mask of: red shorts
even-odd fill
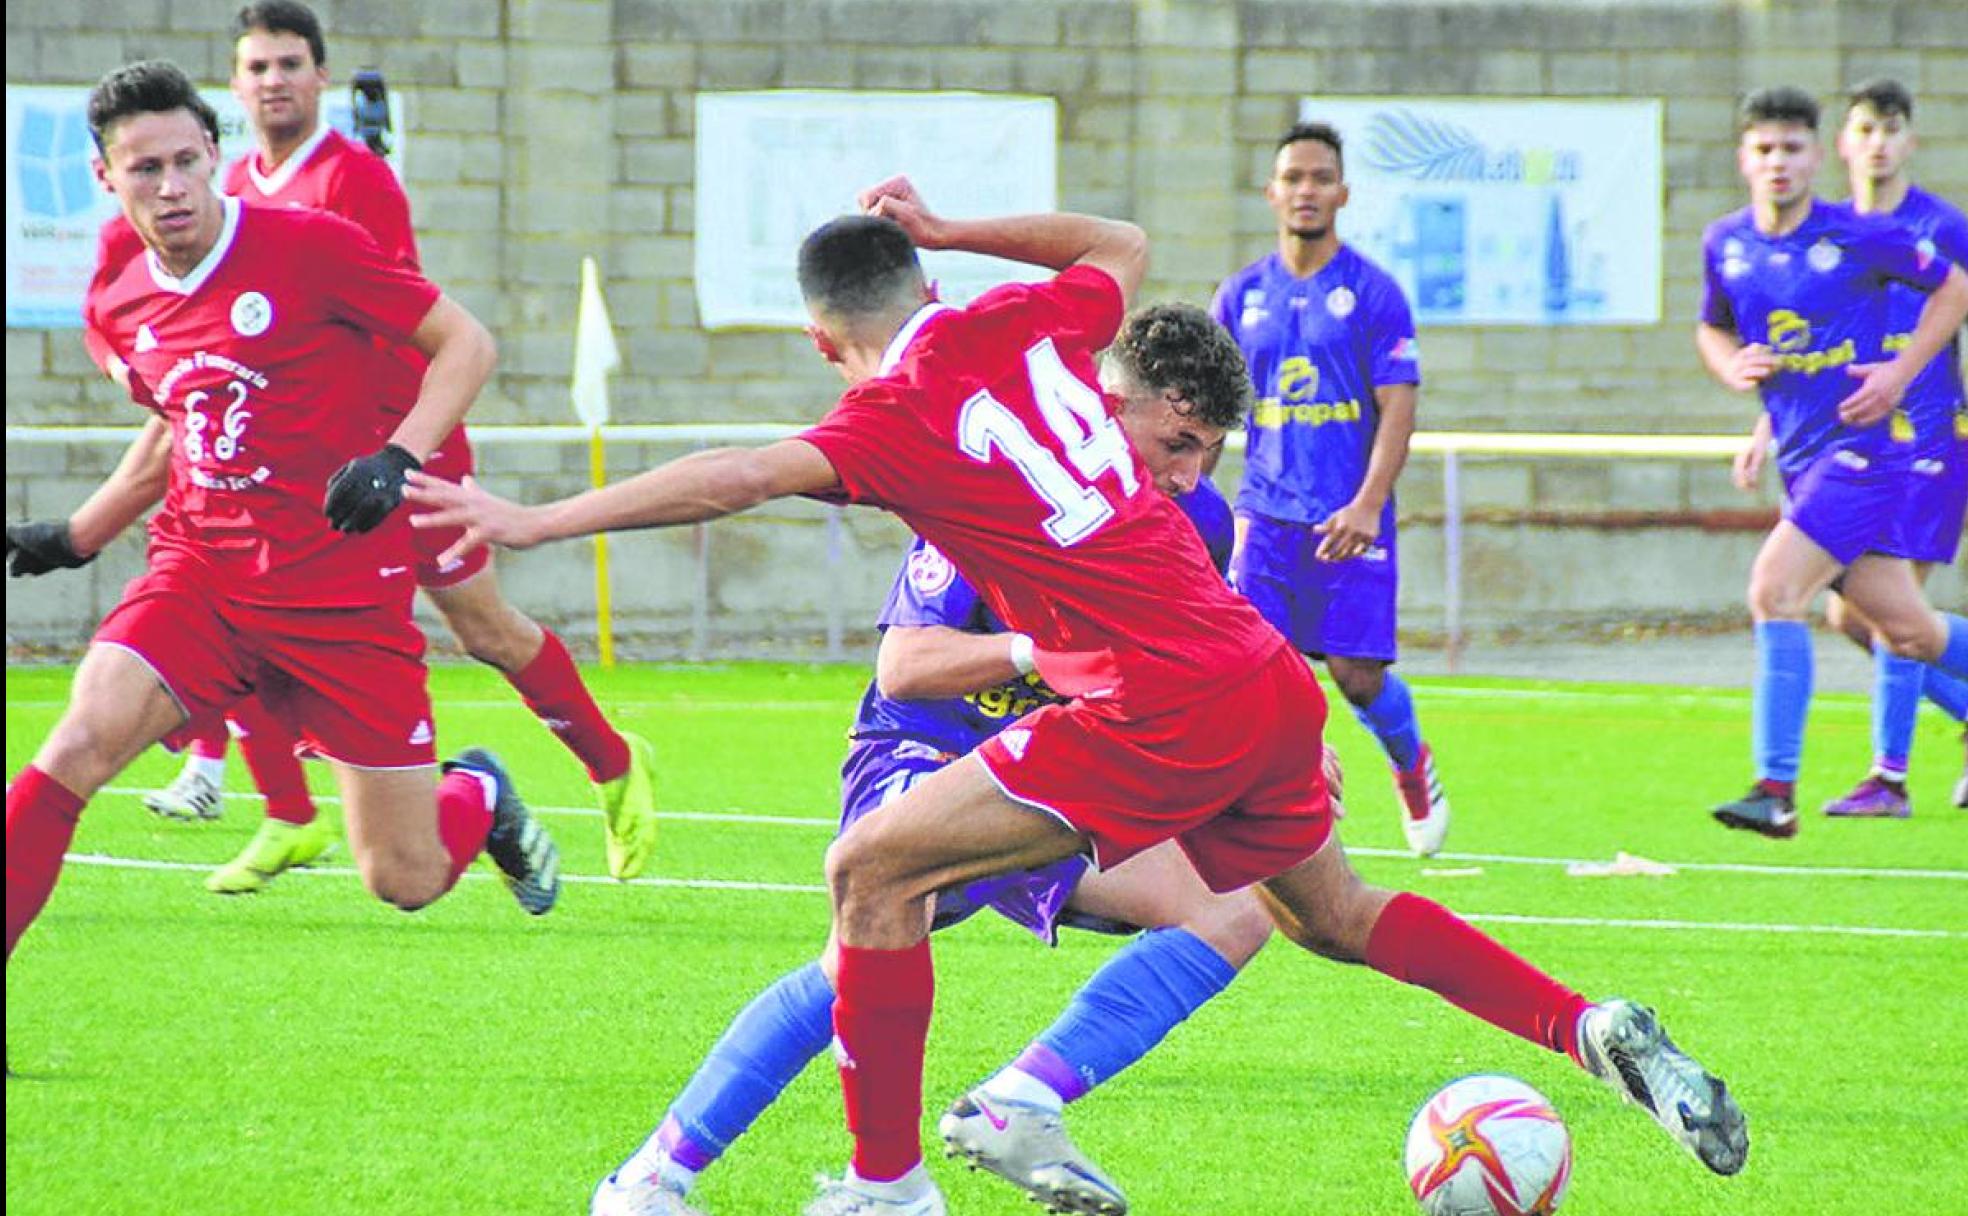
[[[491,561],[490,546],[481,546],[460,560],[444,565],[438,563],[439,556],[464,535],[462,529],[413,530],[415,548],[419,559],[416,571],[417,586],[429,589],[443,589],[458,585],[485,569]],[[424,471],[448,481],[457,482],[475,470],[474,456],[465,428],[461,426],[452,432],[422,466]]]
[[[410,618],[411,585],[404,581],[402,597],[381,605],[330,609],[278,608],[234,602],[191,569],[167,565],[131,581],[92,639],[133,653],[153,670],[193,723],[257,692],[267,710],[299,736],[297,751],[364,768],[389,769],[429,766],[435,759],[423,635]],[[183,726],[164,741],[174,748],[188,739]]]
[[[1207,885],[1222,893],[1280,873],[1316,853],[1331,833],[1331,800],[1321,765],[1326,703],[1306,661],[1288,646],[1283,647],[1246,679],[1187,707],[1141,719],[1126,719],[1079,701],[1042,707],[979,746],[977,753],[1006,795],[1056,816],[1090,840],[1096,866],[1109,868],[1163,840],[1175,838]]]

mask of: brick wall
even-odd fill
[[[502,370],[475,416],[486,422],[564,421],[579,255],[598,256],[625,353],[614,401],[624,421],[777,420],[814,416],[839,387],[795,333],[707,333],[698,328],[691,286],[694,100],[697,91],[778,87],[1011,90],[1059,99],[1061,203],[1140,221],[1155,240],[1155,277],[1144,296],[1204,300],[1219,277],[1272,246],[1272,221],[1259,196],[1273,141],[1306,93],[1424,93],[1663,96],[1666,100],[1666,319],[1658,328],[1462,328],[1428,332],[1424,426],[1460,429],[1717,431],[1747,427],[1751,404],[1717,391],[1700,371],[1691,346],[1700,227],[1742,200],[1731,157],[1733,97],[1756,84],[1795,82],[1831,100],[1846,82],[1883,71],[1900,76],[1920,98],[1920,179],[1945,195],[1968,200],[1968,27],[1957,0],[1548,0],[1544,3],[1122,0],[321,0],[335,76],[375,63],[410,100],[409,186],[429,273],[489,322],[502,342]],[[237,0],[14,0],[5,16],[9,81],[86,83],[125,58],[164,53],[216,85],[229,68],[223,33]],[[1466,479],[1476,507],[1705,509],[1743,505],[1714,468],[1563,470],[1489,463]],[[74,332],[7,331],[9,423],[107,422],[129,415],[87,366]],[[8,509],[51,508],[76,495],[99,456],[64,458],[31,494],[10,447]],[[505,451],[487,461],[540,493],[576,479],[535,470]],[[1413,473],[1410,502],[1426,507],[1433,470]]]

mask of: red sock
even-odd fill
[[[1409,893],[1399,893],[1383,910],[1370,934],[1365,960],[1371,967],[1395,979],[1427,988],[1468,1012],[1535,1044],[1576,1057],[1576,1021],[1588,1002],[1440,904]]]
[[[834,1021],[848,1127],[855,1140],[852,1163],[856,1176],[869,1181],[892,1181],[911,1171],[922,1159],[920,1139],[923,1064],[934,993],[933,968],[927,939],[906,950],[882,950],[840,946]]]
[[[492,823],[492,802],[479,774],[469,770],[455,770],[441,776],[437,789],[438,826],[441,840],[451,862],[447,890],[456,883],[465,870],[482,850]]]
[[[37,768],[29,764],[8,787],[6,797],[6,946],[8,960],[22,934],[38,915],[56,885],[66,851],[85,801]]]
[[[1780,797],[1788,800],[1794,797],[1795,782],[1764,778],[1758,780],[1757,787],[1762,792]]]
[[[240,749],[258,790],[266,798],[266,817],[296,826],[310,824],[317,814],[300,761],[293,752],[297,741],[292,731],[268,711],[256,696],[237,703],[229,713],[239,732]]]
[[[552,631],[543,629],[544,639],[540,652],[524,669],[507,677],[531,710],[549,727],[586,767],[593,782],[600,783],[620,777],[630,766],[630,749],[620,734],[608,723],[586,687],[564,644]]]
[[[186,748],[190,754],[201,758],[224,760],[230,742],[224,714],[214,712],[194,718],[181,731],[181,736],[188,739]]]

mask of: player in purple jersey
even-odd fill
[[[1084,856],[947,890],[935,902],[935,928],[951,926],[988,907],[1052,944],[1059,926],[1137,935],[1089,980],[1063,1014],[1015,1060],[957,1103],[942,1122],[951,1149],[1038,1195],[1076,1195],[1089,1211],[1124,1211],[1122,1192],[1072,1145],[1060,1121],[1063,1107],[1133,1063],[1228,983],[1270,936],[1271,920],[1252,888],[1224,896],[1211,893],[1177,849],[1166,844],[1107,872],[1091,872]],[[842,774],[842,829],[878,809],[1038,706],[1062,700],[1006,650],[1005,627],[941,552],[918,538],[911,546],[877,622],[882,631],[875,679],[863,697]],[[780,978],[741,1012],[641,1149],[597,1188],[595,1216],[684,1216],[695,1181],[831,1040],[833,992],[817,961]],[[1157,304],[1132,314],[1104,361],[1102,377],[1123,427],[1160,489],[1177,498],[1223,570],[1232,544],[1232,513],[1203,471],[1247,406],[1250,391],[1241,359],[1225,334],[1194,306]]]
[[[1968,618],[1937,613],[1926,602],[1906,560],[1895,555],[1901,510],[1915,457],[1914,427],[1898,406],[1911,383],[1968,318],[1968,276],[1896,224],[1816,202],[1811,181],[1822,159],[1816,102],[1800,89],[1778,88],[1754,92],[1742,107],[1738,159],[1753,205],[1712,224],[1704,235],[1705,290],[1696,344],[1707,367],[1729,389],[1759,391],[1778,447],[1778,464],[1787,492],[1785,512],[1755,560],[1748,587],[1759,661],[1752,716],[1757,782],[1744,797],[1714,809],[1719,822],[1775,837],[1796,835],[1795,788],[1814,661],[1805,614],[1813,597],[1842,575],[1842,595],[1870,620],[1892,652],[1934,664],[1957,676],[1968,673]],[[1889,285],[1897,280],[1926,296],[1910,333],[1889,352]]]
[[[1915,432],[1914,464],[1893,552],[1912,561],[1916,580],[1924,584],[1935,566],[1951,562],[1960,546],[1968,503],[1968,425],[1957,338],[1909,386],[1903,405]],[[1900,82],[1880,78],[1854,87],[1836,145],[1847,167],[1854,209],[1861,214],[1889,216],[1956,265],[1968,265],[1968,217],[1947,201],[1912,184],[1909,169],[1915,142],[1912,126],[1913,98]],[[1922,693],[1958,722],[1968,721],[1968,684],[1890,651],[1869,622],[1834,590],[1826,600],[1826,619],[1874,657],[1876,678],[1873,702],[1873,770],[1848,794],[1825,805],[1825,814],[1837,817],[1904,817],[1912,813],[1905,779]],[[1890,288],[1888,348],[1903,342],[1917,321],[1923,297],[1896,284]],[[1752,487],[1768,448],[1768,422],[1761,420],[1738,464],[1738,481]],[[1955,805],[1968,807],[1967,771],[1953,792]]]
[[[1245,474],[1237,500],[1238,532],[1232,579],[1275,627],[1308,656],[1320,657],[1359,720],[1376,736],[1389,758],[1404,811],[1402,826],[1411,849],[1425,857],[1441,849],[1450,808],[1420,733],[1409,688],[1389,669],[1396,657],[1397,546],[1394,486],[1408,455],[1420,378],[1413,321],[1407,300],[1391,276],[1338,240],[1334,219],[1348,198],[1340,136],[1330,125],[1295,125],[1280,139],[1266,196],[1278,220],[1278,250],[1224,280],[1211,311],[1243,349],[1258,396],[1250,421]]]

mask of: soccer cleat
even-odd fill
[[[629,767],[619,778],[593,786],[604,818],[607,869],[611,877],[623,881],[638,877],[646,868],[655,850],[658,826],[655,793],[655,758],[652,744],[640,735],[622,732],[630,753]]]
[[[235,859],[211,873],[204,884],[209,892],[220,894],[250,894],[262,890],[279,874],[289,869],[311,865],[339,842],[338,825],[322,815],[308,824],[296,825],[273,819],[264,820],[253,838]]]
[[[803,1210],[803,1216],[947,1216],[945,1203],[939,1190],[931,1183],[924,1194],[908,1200],[889,1199],[876,1195],[851,1178],[834,1179],[823,1175],[814,1178],[820,1194]]]
[[[981,1167],[1023,1189],[1034,1200],[1051,1212],[1088,1214],[1092,1216],[1124,1216],[1129,1206],[1121,1190],[1074,1145],[1064,1128],[1061,1113],[1030,1104],[987,1097],[977,1090],[957,1100],[938,1122],[948,1155],[965,1158],[973,1169]]]
[[[1448,828],[1450,807],[1435,769],[1431,750],[1423,744],[1411,769],[1394,771],[1394,779],[1403,808],[1402,825],[1410,850],[1421,857],[1432,856],[1441,849]]]
[[[1908,818],[1912,813],[1909,797],[1904,787],[1891,784],[1874,775],[1866,778],[1846,796],[1826,803],[1821,810],[1825,816],[1840,818]]]
[[[1772,838],[1783,839],[1794,837],[1798,830],[1798,815],[1790,798],[1764,789],[1760,785],[1752,787],[1741,799],[1714,808],[1712,815],[1716,820],[1731,828],[1753,831]]]
[[[196,820],[211,821],[219,819],[222,813],[222,789],[198,770],[187,767],[166,788],[145,794],[142,800],[147,809],[163,817],[186,821]]]
[[[1717,1174],[1732,1175],[1743,1169],[1749,1145],[1745,1115],[1721,1081],[1676,1047],[1651,1010],[1629,1001],[1617,999],[1589,1006],[1580,1017],[1578,1028],[1579,1055],[1585,1067],[1632,1103],[1648,1111],[1673,1138]]]
[[[707,1216],[701,1210],[689,1205],[683,1192],[662,1183],[654,1176],[637,1181],[623,1182],[617,1173],[609,1175],[597,1186],[591,1201],[590,1216]]]
[[[442,765],[444,773],[462,769],[492,778],[496,786],[493,822],[483,847],[521,907],[531,915],[541,916],[553,908],[560,890],[560,867],[558,849],[549,835],[521,801],[506,770],[496,756],[483,748],[469,748]]]

